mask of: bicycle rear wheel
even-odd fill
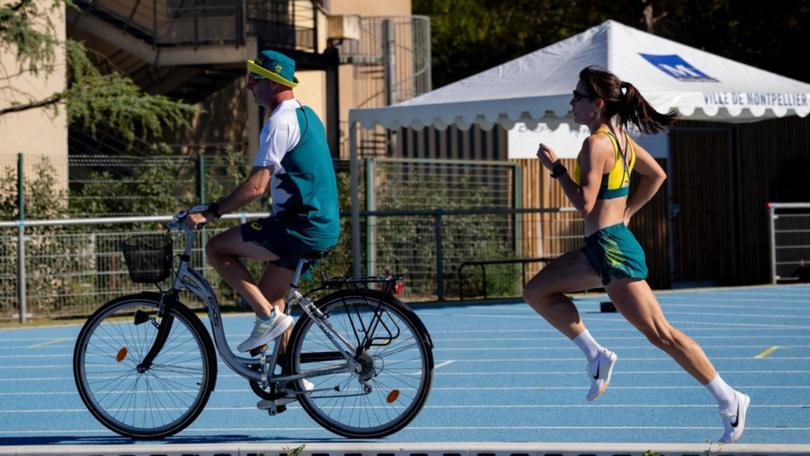
[[[307,393],[299,395],[299,401],[307,413],[317,422],[330,431],[343,436],[355,438],[379,438],[399,431],[415,418],[427,399],[432,381],[433,371],[432,348],[430,338],[422,323],[412,311],[394,297],[372,290],[344,290],[332,294],[320,300],[316,305],[324,315],[326,320],[351,346],[352,357],[361,365],[359,370],[317,375],[316,371],[326,369],[339,369],[347,361],[316,322],[305,314],[297,323],[292,334],[288,369],[291,373],[304,374],[314,387]],[[297,391],[305,391],[302,382],[298,380]]]
[[[161,438],[177,433],[193,422],[203,409],[214,387],[216,376],[215,352],[209,335],[197,316],[182,304],[172,305],[169,313],[172,320],[170,333],[163,347],[148,369],[138,368],[156,339],[158,329],[152,320],[160,304],[160,294],[145,293],[116,299],[102,306],[90,317],[81,330],[75,346],[73,364],[76,385],[83,401],[91,413],[104,425],[116,433],[138,439]],[[159,322],[166,325],[167,315]]]

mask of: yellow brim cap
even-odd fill
[[[254,59],[249,59],[247,62],[247,69],[249,73],[252,73],[263,78],[269,79],[276,83],[290,87],[295,87],[299,83],[296,77],[294,77],[294,81],[290,81],[277,74],[272,72],[265,68],[255,63]]]

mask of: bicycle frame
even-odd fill
[[[169,229],[182,231],[186,239],[184,251],[180,256],[181,260],[171,288],[164,295],[178,294],[183,288],[198,297],[206,306],[211,324],[215,348],[224,362],[235,372],[244,378],[265,384],[270,381],[284,383],[304,378],[360,370],[361,366],[354,358],[353,347],[321,317],[320,312],[311,301],[298,292],[297,287],[305,260],[299,262],[285,300],[287,313],[296,304],[313,319],[335,346],[338,353],[347,361],[343,365],[330,368],[325,368],[302,372],[296,375],[273,376],[272,371],[278,352],[279,344],[277,339],[271,356],[263,352],[259,359],[240,356],[233,352],[228,345],[221,317],[218,301],[209,281],[189,265],[191,251],[195,233],[181,222],[188,214],[204,210],[206,206],[198,206],[189,210],[178,213],[168,225]],[[161,301],[160,315],[166,315],[163,307],[175,300]],[[267,364],[271,367],[269,377],[264,368]],[[160,331],[155,346],[161,343]],[[170,331],[170,322],[166,331]],[[256,368],[258,362],[260,369]]]

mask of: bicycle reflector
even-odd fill
[[[401,392],[397,389],[393,389],[387,396],[386,401],[390,404],[395,402],[398,398]]]
[[[397,295],[402,295],[404,292],[404,282],[400,280],[399,280],[395,282],[394,293]]]
[[[126,357],[128,353],[128,349],[125,347],[121,347],[116,356],[116,361],[119,363],[123,361]]]

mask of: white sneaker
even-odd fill
[[[735,413],[729,414],[723,411],[720,412],[724,427],[724,433],[718,443],[734,443],[739,440],[743,433],[745,427],[747,410],[750,404],[750,397],[745,394],[735,391],[735,395],[737,402]]]
[[[282,406],[298,400],[296,394],[290,392],[285,396],[281,398],[275,400],[276,407]],[[257,404],[257,408],[264,410],[270,409],[273,405],[273,400],[261,399]],[[302,385],[305,391],[312,391],[314,388],[314,384],[306,379],[302,379]]]
[[[618,358],[616,354],[608,350],[603,349],[598,352],[597,358],[593,361],[587,364],[586,370],[591,378],[591,387],[589,392],[586,397],[587,401],[592,401],[604,392],[608,386],[610,382],[613,368]]]
[[[241,352],[248,352],[270,342],[282,334],[292,325],[293,321],[292,317],[276,310],[271,314],[271,319],[266,321],[257,318],[252,332],[248,339],[241,343],[237,349]]]

